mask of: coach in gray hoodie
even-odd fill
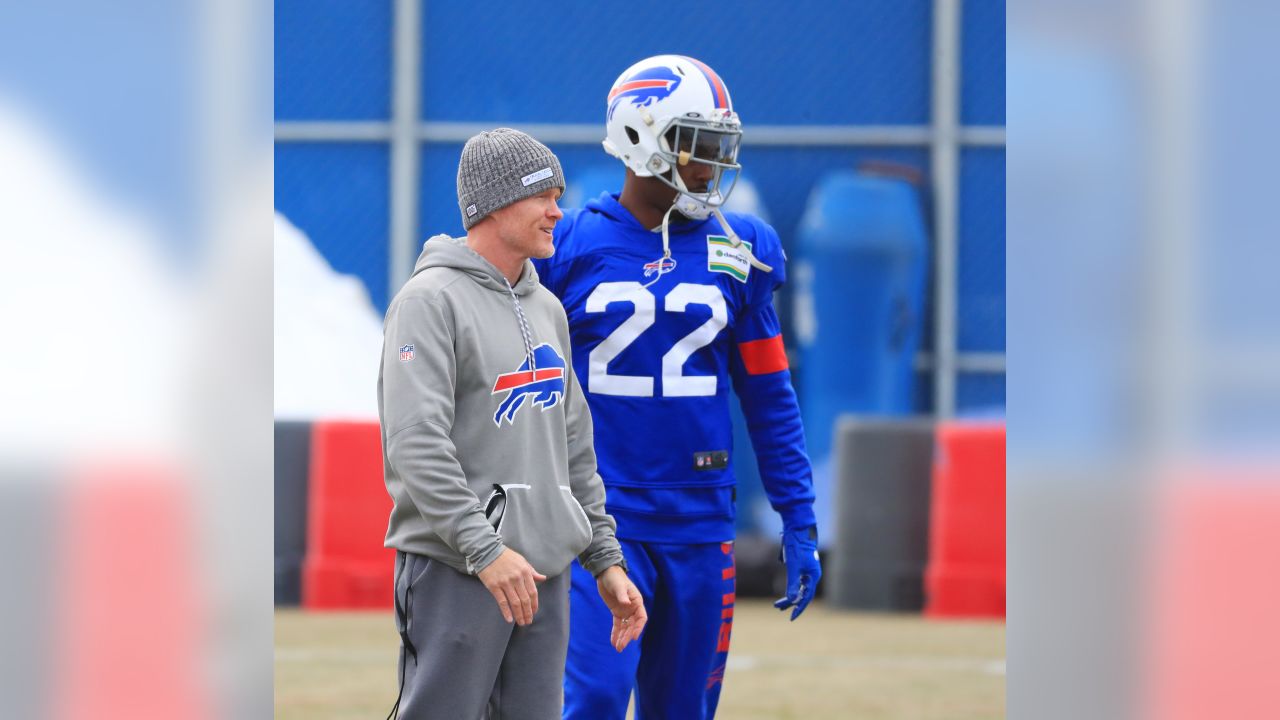
[[[458,170],[458,199],[467,236],[457,240],[441,234],[427,241],[410,280],[389,304],[378,390],[385,482],[394,503],[385,543],[397,549],[395,603],[402,642],[399,711],[404,718],[559,718],[568,631],[569,564],[576,558],[597,578],[598,589],[615,614],[611,641],[618,652],[639,635],[647,618],[639,592],[627,577],[612,518],[604,512],[604,487],[596,469],[590,413],[572,368],[567,321],[559,301],[539,283],[529,257],[550,257],[564,179],[557,157],[525,133],[503,128],[478,134],[465,144]]]

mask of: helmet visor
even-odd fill
[[[713,129],[698,125],[692,125],[677,121],[665,134],[667,145],[677,164],[683,165],[690,161],[695,161],[729,167],[736,167],[741,131],[735,129],[728,131]]]

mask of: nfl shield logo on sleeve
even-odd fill
[[[412,360],[415,356],[413,344],[408,344],[400,347],[399,356],[401,362],[407,362]]]

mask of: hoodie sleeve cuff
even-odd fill
[[[457,526],[455,536],[457,545],[454,549],[465,558],[467,570],[470,574],[477,574],[490,564],[506,549],[498,535],[481,512],[477,511],[465,516]]]
[[[629,572],[629,568],[618,544],[614,542],[608,544],[604,547],[593,552],[588,551],[579,556],[579,562],[593,577],[597,577],[610,567],[617,565]]]

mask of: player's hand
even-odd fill
[[[613,621],[610,642],[617,652],[621,652],[633,640],[639,637],[647,621],[647,615],[640,593],[621,566],[614,565],[608,568],[597,577],[597,586],[600,594],[613,616]]]
[[[490,564],[479,572],[479,579],[494,597],[506,622],[523,626],[531,623],[538,608],[538,598],[536,582],[546,581],[546,577],[535,570],[522,555],[508,547]]]
[[[785,529],[782,536],[782,558],[787,570],[787,587],[786,596],[776,601],[773,606],[783,611],[790,607],[794,608],[790,618],[793,622],[806,608],[814,596],[822,573],[817,550],[817,526]]]

